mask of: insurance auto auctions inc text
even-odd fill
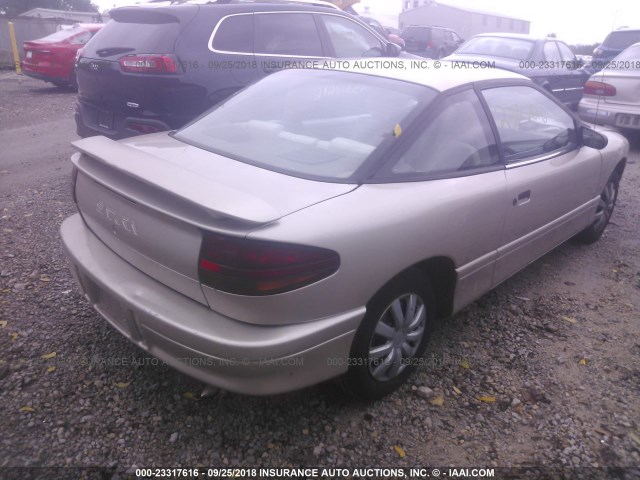
[[[227,468],[215,469],[209,468],[207,474],[212,477],[221,478],[289,478],[301,479],[318,478],[332,479],[339,478],[394,479],[401,478],[417,479],[428,478],[491,478],[495,476],[495,471],[491,468],[449,468],[440,470],[436,468],[251,468],[247,469],[239,468]]]

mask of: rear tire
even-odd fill
[[[352,396],[365,400],[376,400],[389,394],[401,386],[414,370],[428,342],[435,315],[435,307],[433,291],[429,281],[417,271],[410,271],[395,278],[373,297],[367,306],[367,312],[356,334],[351,348],[348,372],[338,380],[339,385]]]
[[[588,244],[594,243],[601,238],[609,222],[614,210],[618,194],[620,179],[620,174],[615,170],[608,180],[602,193],[601,194],[594,221],[586,228],[575,236],[575,240],[581,243]]]
[[[78,90],[78,86],[75,69],[71,73],[69,81],[69,86],[73,91],[77,92]]]

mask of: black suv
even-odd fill
[[[112,19],[83,49],[77,60],[77,75],[79,91],[75,117],[79,136],[103,135],[113,138],[123,138],[139,134],[178,128],[230,95],[270,73],[283,68],[311,68],[315,60],[323,63],[326,58],[344,58],[398,56],[401,52],[398,46],[388,42],[355,17],[336,8],[285,2],[269,3],[226,2],[186,3],[176,5],[124,7],[110,11]]]
[[[402,31],[401,36],[405,43],[405,50],[421,56],[439,59],[449,55],[459,47],[465,41],[453,30],[448,28],[432,26],[417,26],[412,25],[407,27]]]

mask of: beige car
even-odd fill
[[[581,118],[588,122],[596,124],[611,126],[625,130],[640,131],[640,42],[629,47],[608,63],[604,69],[590,77],[584,88],[584,95],[578,107],[578,112]]]
[[[286,70],[257,82],[182,129],[116,141],[97,136],[74,142],[74,197],[79,213],[65,220],[60,233],[74,273],[87,299],[106,320],[136,345],[182,371],[209,384],[245,394],[272,394],[297,389],[339,376],[347,390],[363,398],[377,398],[399,388],[419,362],[435,319],[453,314],[572,236],[591,243],[601,237],[612,214],[628,151],[628,142],[617,133],[588,129],[551,95],[521,75],[493,69],[451,71],[451,65],[395,60],[376,69],[376,63],[342,65],[342,70]]]

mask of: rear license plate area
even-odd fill
[[[622,114],[618,114],[616,117],[615,124],[616,126],[626,128],[640,128],[640,115]]]

